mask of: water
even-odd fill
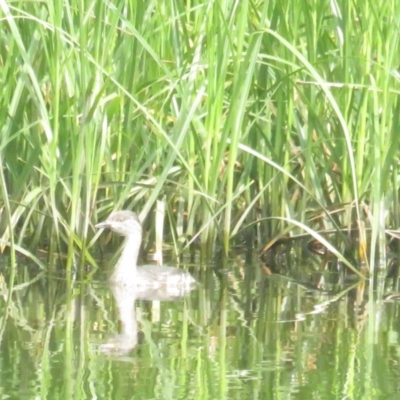
[[[238,254],[231,259],[218,262],[217,274],[211,264],[194,266],[192,270],[201,285],[187,296],[170,301],[145,301],[132,294],[112,291],[99,272],[94,275],[95,280],[70,276],[70,283],[58,276],[41,273],[30,266],[19,263],[13,292],[9,298],[7,260],[2,257],[0,295],[0,399],[9,399],[273,399],[395,399],[398,395],[400,317],[399,301],[383,302],[374,300],[374,291],[351,282],[342,285],[337,274],[317,271],[310,262],[297,276],[265,275],[256,258]]]

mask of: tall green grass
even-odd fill
[[[232,237],[257,220],[260,240],[265,240],[290,227],[293,233],[301,232],[304,225],[316,231],[357,227],[361,238],[360,249],[365,245],[365,228],[372,228],[372,240],[364,258],[373,262],[377,251],[385,255],[385,229],[398,226],[399,74],[399,41],[400,5],[396,0],[295,2],[215,1],[165,2],[152,1],[24,2],[0,0],[0,74],[2,93],[0,99],[1,203],[0,246],[33,250],[47,244],[50,256],[60,250],[68,251],[69,269],[76,255],[88,255],[94,228],[92,222],[116,208],[133,208],[153,217],[154,202],[165,197],[172,232],[192,238],[199,236],[204,246],[212,245],[218,237],[228,251]]]

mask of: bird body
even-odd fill
[[[127,210],[112,212],[109,217],[103,222],[97,224],[95,228],[108,228],[125,237],[125,241],[121,255],[115,267],[110,279],[112,283],[121,285],[155,289],[160,288],[176,288],[180,290],[187,290],[195,285],[195,279],[187,272],[175,267],[150,265],[137,266],[137,264],[142,237],[142,226],[138,217],[134,212]]]

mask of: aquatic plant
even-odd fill
[[[398,61],[400,4],[394,0],[377,0],[374,4],[357,0],[350,3],[316,2],[191,1],[187,2],[130,1],[10,2],[0,0],[0,72],[2,88],[0,115],[1,206],[0,245],[16,251],[24,249],[33,255],[38,246],[47,245],[50,256],[62,248],[68,251],[69,268],[76,253],[91,258],[88,249],[93,243],[93,221],[117,208],[142,209],[142,217],[149,214],[157,200],[164,199],[173,236],[200,237],[205,246],[220,237],[226,252],[233,237],[248,227],[257,227],[258,244],[285,231],[297,234],[307,227],[313,232],[357,228],[361,261],[374,260],[377,249],[384,256],[386,228],[398,225],[399,83]],[[372,229],[370,244],[367,248],[366,229]]]

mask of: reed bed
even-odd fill
[[[12,254],[22,248],[34,255],[38,247],[46,247],[49,253],[68,251],[68,270],[77,254],[89,257],[94,240],[93,222],[117,207],[141,210],[141,217],[152,219],[156,200],[163,200],[173,237],[200,238],[204,246],[220,242],[227,252],[234,237],[254,228],[260,245],[284,231],[298,234],[307,229],[319,234],[329,230],[357,229],[359,238],[360,259],[373,265],[377,251],[384,257],[387,229],[398,227],[399,81],[400,2],[394,0],[360,1],[222,1],[197,0],[184,2],[130,1],[9,2],[0,0],[0,162],[1,250],[10,249]],[[372,232],[367,246],[366,232]]]

